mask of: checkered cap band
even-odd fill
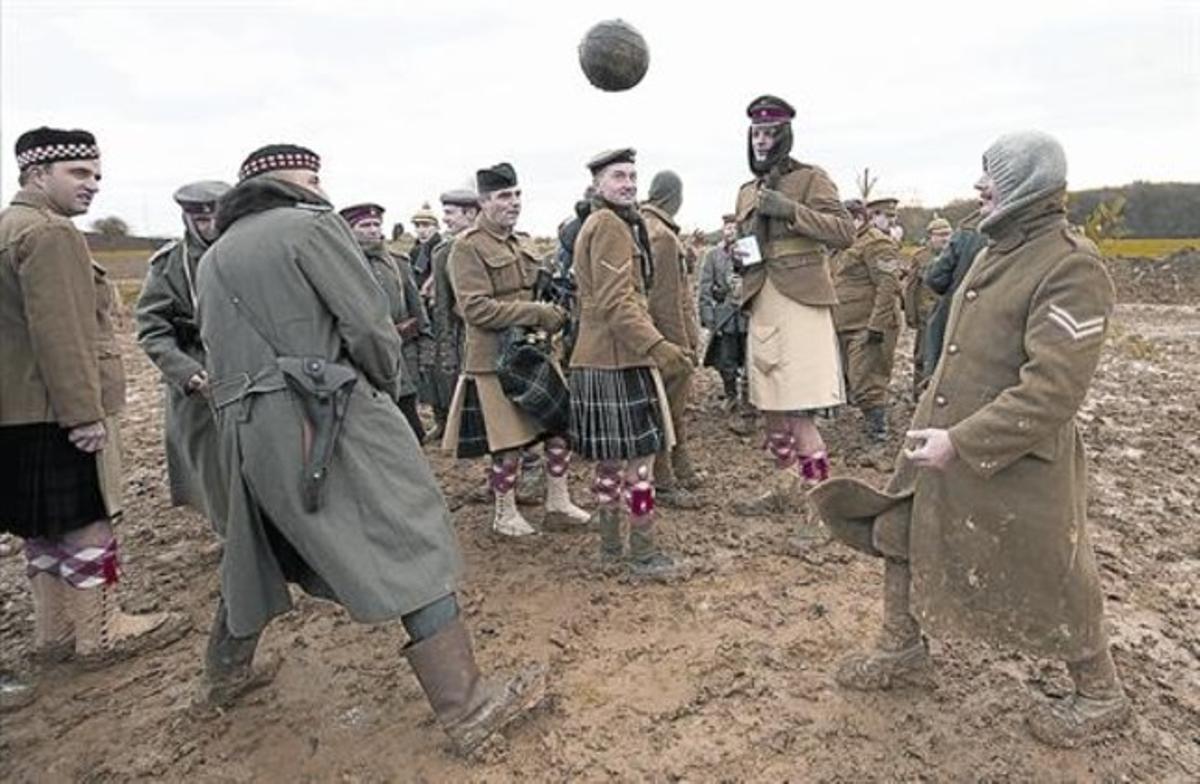
[[[320,157],[312,153],[289,152],[287,153],[274,153],[258,157],[246,162],[239,171],[239,180],[243,180],[266,172],[290,169],[299,169],[315,171],[320,171]]]
[[[97,144],[68,143],[66,144],[53,144],[30,148],[17,155],[18,167],[22,169],[33,164],[48,163],[69,160],[90,160],[99,158],[100,154]]]

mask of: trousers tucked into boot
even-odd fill
[[[226,604],[222,598],[218,603],[205,654],[205,669],[197,696],[197,702],[217,707],[227,707],[244,694],[267,684],[273,680],[280,662],[275,661],[257,669],[253,667],[253,660],[261,635],[257,633],[247,637],[234,637],[228,629]]]
[[[842,660],[835,678],[843,687],[866,691],[889,689],[897,679],[927,667],[929,662],[927,648],[921,637],[919,626],[910,611],[910,592],[911,572],[907,562],[884,558],[883,624],[881,633],[873,650],[853,654]]]
[[[1129,723],[1132,713],[1130,703],[1121,686],[1111,654],[1111,649],[1106,645],[1099,653],[1088,659],[1066,663],[1075,688],[1074,693],[1063,699],[1043,703],[1034,708],[1028,718],[1029,729],[1036,739],[1049,745],[1062,748],[1073,748],[1100,740],[1105,732],[1119,728]]]

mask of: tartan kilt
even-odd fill
[[[650,367],[611,369],[577,367],[572,369],[569,377],[570,397],[570,438],[572,449],[586,459],[596,461],[627,460],[656,454],[668,445],[668,437],[664,426],[663,405]]]
[[[56,423],[32,423],[19,425],[0,426],[0,530],[25,538],[56,538],[110,516],[101,481],[100,463],[97,455],[83,452],[70,443],[67,430]]]
[[[459,431],[455,454],[460,460],[481,457],[489,453],[488,441],[483,411],[476,385],[473,379],[468,378],[464,380],[463,400],[459,424]]]

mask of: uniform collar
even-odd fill
[[[672,231],[678,233],[679,227],[668,213],[663,209],[657,205],[650,202],[647,202],[642,204],[642,210],[651,213],[663,221]]]
[[[55,214],[62,215],[52,204],[45,194],[35,189],[29,188],[22,188],[17,191],[12,200],[12,204],[47,210]]]
[[[1029,240],[1057,227],[1065,224],[1065,211],[1062,192],[1058,191],[1027,206],[1016,212],[1001,224],[989,228],[990,244],[997,252],[1006,253],[1016,249]]]
[[[508,242],[514,239],[515,235],[513,231],[507,230],[488,218],[481,212],[477,220],[477,225],[488,234],[499,241],[504,242]]]

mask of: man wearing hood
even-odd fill
[[[390,316],[402,343],[403,371],[400,377],[398,404],[418,440],[424,442],[426,434],[417,409],[417,380],[419,376],[419,341],[429,330],[429,322],[407,259],[396,259],[386,247],[382,231],[383,206],[372,203],[360,203],[342,209],[339,213],[346,221],[366,258],[372,274],[383,290],[387,298]]]
[[[765,493],[735,503],[735,512],[745,515],[784,514],[803,508],[797,491],[801,483],[821,481],[828,476],[829,464],[825,445],[813,415],[846,402],[832,310],[837,301],[829,269],[829,249],[849,247],[854,238],[854,226],[829,176],[820,167],[791,158],[793,108],[779,97],[764,95],[751,102],[747,109],[750,125],[747,136],[747,152],[754,179],[740,186],[735,213],[741,238],[754,238],[760,260],[742,264],[743,278],[742,307],[749,311],[748,368],[750,403],[765,414],[767,429],[766,446],[775,463],[776,474]]]
[[[1083,444],[1074,420],[1096,370],[1114,301],[1113,287],[1095,245],[1070,231],[1065,215],[1066,157],[1059,143],[1047,134],[1029,131],[1003,135],[983,154],[983,174],[976,185],[980,195],[980,225],[989,242],[963,281],[949,311],[945,351],[917,408],[908,437],[912,445],[900,455],[890,483],[882,494],[856,480],[840,479],[813,490],[812,499],[834,533],[855,548],[884,559],[883,628],[875,648],[845,659],[836,677],[848,689],[882,689],[929,664],[922,632],[937,637],[966,637],[1065,662],[1075,687],[1067,698],[1039,704],[1029,716],[1029,728],[1041,742],[1074,747],[1128,721],[1130,710],[1115,669],[1104,624],[1103,595],[1086,519],[1087,472]]]
[[[648,290],[648,307],[652,322],[665,339],[685,349],[694,365],[698,357],[699,339],[687,270],[687,252],[679,236],[679,228],[674,219],[683,202],[683,183],[674,171],[661,171],[652,179],[647,201],[642,204],[641,213],[649,236],[654,285]],[[654,474],[658,498],[664,505],[698,509],[701,502],[692,492],[702,484],[688,452],[684,415],[689,400],[694,369],[690,366],[675,374],[663,374],[675,436],[675,447],[669,451],[661,451],[655,459]]]
[[[625,148],[602,153],[588,162],[596,190],[591,209],[576,241],[574,258],[580,310],[579,338],[571,358],[571,436],[574,449],[596,464],[593,483],[602,562],[615,565],[624,562],[635,577],[667,581],[685,576],[688,569],[659,547],[656,534],[654,456],[673,447],[674,437],[670,409],[662,377],[686,378],[694,363],[687,347],[667,339],[654,324],[648,308],[648,294],[656,285],[649,233],[637,205],[637,180],[634,149]],[[628,517],[628,557],[626,561],[622,517]]]
[[[208,395],[209,376],[205,368],[206,354],[200,335],[195,312],[197,267],[202,256],[216,236],[216,204],[231,187],[220,181],[200,181],[181,186],[173,196],[181,209],[185,233],[181,239],[167,244],[152,256],[136,309],[138,343],[162,375],[165,385],[165,447],[171,503],[175,505],[188,505],[207,517],[219,533],[224,531],[224,478],[221,471],[217,431]]]
[[[292,608],[288,582],[344,606],[355,620],[369,624],[401,620],[411,640],[403,649],[441,725],[460,751],[467,752],[539,699],[543,678],[535,668],[497,685],[481,678],[455,596],[461,561],[444,500],[412,430],[395,404],[402,373],[401,343],[386,300],[345,221],[334,212],[320,185],[318,155],[296,145],[271,145],[252,152],[241,166],[238,185],[222,199],[218,211],[219,237],[202,259],[198,274],[200,333],[209,351],[210,383],[229,475],[230,506],[221,573],[221,596],[207,649],[199,703],[222,706],[273,677],[273,668],[253,669],[252,661],[260,634],[270,619]]]

